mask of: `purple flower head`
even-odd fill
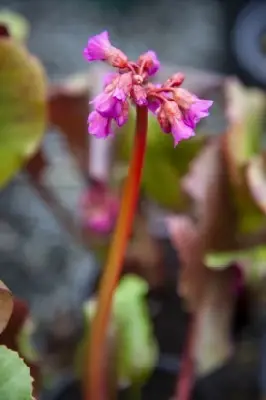
[[[199,99],[198,97],[186,90],[180,87],[185,78],[184,74],[179,72],[173,75],[163,84],[153,84],[148,82],[148,78],[153,75],[159,70],[160,64],[155,52],[149,51],[141,55],[136,62],[130,61],[122,51],[116,48],[110,43],[108,33],[104,32],[90,39],[84,53],[87,61],[102,60],[117,68],[116,72],[107,74],[104,80],[103,91],[90,103],[94,105],[94,109],[88,119],[88,125],[89,133],[101,139],[113,134],[112,125],[114,123],[121,128],[128,120],[130,102],[140,107],[148,107],[156,116],[163,132],[172,134],[176,146],[181,140],[188,139],[196,134],[194,131],[197,124],[201,119],[209,115],[209,109],[213,103],[212,101]]]

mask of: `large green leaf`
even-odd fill
[[[46,93],[45,74],[38,60],[29,54],[25,47],[10,38],[0,37],[0,187],[6,184],[16,173],[23,165],[26,160],[31,157],[38,148],[44,132],[46,123]]]
[[[32,379],[30,375],[30,370],[16,352],[8,349],[4,346],[0,346],[0,399],[7,400],[32,400]]]

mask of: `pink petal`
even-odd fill
[[[189,124],[190,125],[195,127],[195,126],[200,120],[201,119],[207,117],[209,114],[209,109],[212,105],[214,101],[206,100],[202,100],[197,98],[197,100],[192,104],[188,110],[184,112],[184,115],[186,120]]]
[[[128,73],[121,74],[117,84],[114,90],[113,94],[114,98],[115,96],[118,100],[125,101],[130,94],[130,92],[132,88],[133,83],[132,80],[132,73],[130,72]]]
[[[121,113],[122,109],[121,102],[119,101],[109,93],[104,92],[100,94],[90,103],[93,103],[97,112],[101,114],[103,117],[110,118],[114,118],[118,116]]]
[[[195,133],[192,128],[184,123],[183,120],[181,120],[177,118],[175,118],[172,124],[172,128],[171,130],[174,140],[174,145],[176,146],[179,142],[183,140],[188,139],[195,135]]]
[[[113,83],[113,82],[119,75],[118,73],[110,72],[106,74],[104,78],[104,83],[103,81],[104,88],[112,83]]]
[[[139,57],[138,64],[140,65],[144,65],[144,69],[147,73],[150,76],[154,75],[159,69],[160,67],[160,63],[155,52],[153,51],[148,51]]]
[[[96,111],[92,111],[89,116],[88,119],[88,124],[89,124],[88,128],[88,132],[92,135],[96,136],[98,138],[105,138],[113,134],[111,127],[111,120],[110,118],[106,118],[101,115]]]
[[[83,54],[87,61],[91,62],[89,61],[105,60],[107,59],[112,46],[109,40],[109,36],[107,31],[105,31],[89,39],[87,46],[84,50]]]
[[[121,112],[115,119],[116,122],[119,127],[123,126],[128,120],[129,114],[129,105],[127,101],[124,102],[120,104],[122,104],[122,108]]]
[[[132,91],[133,93],[133,98],[135,102],[137,105],[142,106],[147,105],[147,97],[145,89],[140,85],[133,85]]]

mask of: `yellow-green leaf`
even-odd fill
[[[26,48],[10,38],[0,38],[0,187],[6,184],[18,171],[23,165],[26,160],[33,155],[38,148],[45,130],[46,120],[46,83],[45,74],[41,65],[38,60],[29,53]]]
[[[19,14],[7,9],[4,9],[0,10],[0,24],[4,24],[8,29],[10,36],[16,40],[20,41],[21,42],[25,42],[27,39],[29,35],[30,31],[30,27],[28,21],[20,14]]]

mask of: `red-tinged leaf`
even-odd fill
[[[88,141],[87,122],[89,107],[88,105],[89,101],[87,78],[85,78],[80,81],[68,81],[57,86],[51,88],[48,99],[49,111],[49,118],[50,124],[59,128],[61,132],[66,137],[70,149],[78,165],[83,176],[87,179],[88,173],[88,153],[89,145]]]
[[[13,311],[10,318],[5,330],[1,333],[0,338],[0,344],[6,346],[10,349],[19,352],[17,338],[29,313],[28,307],[26,303],[22,300],[15,298],[14,303]],[[29,366],[32,378],[34,379],[33,385],[34,391],[34,395],[36,398],[39,391],[41,382],[40,379],[40,370],[39,366],[31,363],[28,363],[27,360],[24,360],[27,365]]]
[[[1,23],[0,24],[0,37],[10,37],[10,34],[8,29],[7,26]]]
[[[33,179],[39,182],[41,182],[41,178],[43,173],[45,172],[45,168],[47,167],[47,163],[44,155],[42,151],[42,149],[40,149],[35,155],[34,157],[30,159],[26,166],[27,171]]]
[[[2,281],[0,281],[0,333],[5,329],[11,316],[13,308],[13,299],[12,295],[10,291]]]

